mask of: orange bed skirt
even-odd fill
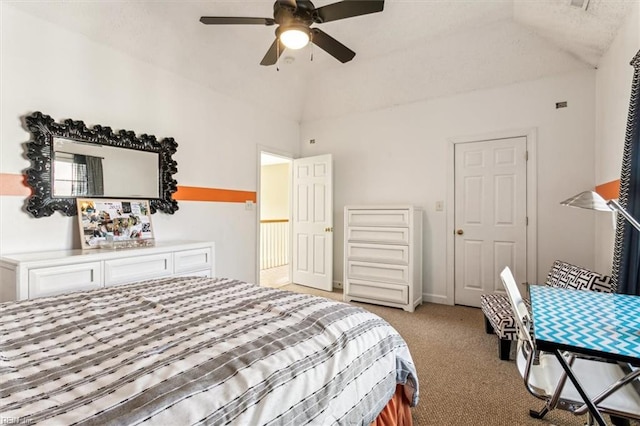
[[[410,404],[404,393],[403,385],[397,385],[395,394],[393,396],[378,416],[369,426],[413,426]]]

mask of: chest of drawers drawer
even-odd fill
[[[350,227],[348,228],[345,236],[348,242],[373,242],[387,244],[409,244],[409,228],[385,227],[359,227]]]
[[[408,286],[389,283],[374,282],[363,280],[354,279],[350,281],[350,296],[385,302],[388,302],[400,304],[407,304],[409,301]]]
[[[407,265],[399,265],[368,262],[354,261],[348,261],[347,266],[347,277],[350,279],[360,279],[384,282],[391,282],[401,284],[407,284],[409,279],[409,269]]]
[[[206,271],[211,269],[213,261],[212,258],[212,253],[210,248],[199,249],[176,251],[174,254],[174,273],[183,275],[189,272],[193,272]]]
[[[108,286],[161,277],[171,275],[173,270],[172,257],[172,253],[163,253],[159,254],[143,256],[105,261],[105,285]]]
[[[28,298],[34,298],[48,296],[75,291],[95,289],[102,287],[102,266],[101,262],[87,262],[66,266],[58,266],[29,269],[28,274]]]
[[[354,209],[347,212],[346,218],[348,226],[385,226],[408,227],[410,222],[409,211],[408,209]]]
[[[346,254],[347,260],[354,260],[374,262],[397,263],[407,265],[409,262],[409,246],[405,245],[393,245],[347,242]]]

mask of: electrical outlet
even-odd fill
[[[245,210],[253,210],[254,206],[254,202],[251,200],[246,200],[245,203]]]
[[[444,209],[444,201],[436,201],[435,206],[435,210],[438,211],[443,211]]]

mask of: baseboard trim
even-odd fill
[[[423,302],[435,303],[439,304],[452,305],[451,303],[448,303],[447,298],[446,296],[431,294],[423,293]]]

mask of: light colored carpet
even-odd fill
[[[289,276],[289,264],[267,269],[260,270],[260,285],[263,286],[273,288],[279,288],[286,285],[291,283]]]
[[[498,359],[497,336],[485,334],[481,309],[458,306],[451,306],[428,303],[419,306],[413,314],[399,309],[360,303],[353,303],[378,315],[394,326],[407,342],[417,369],[420,386],[420,402],[412,411],[415,425],[489,425],[493,426],[534,425],[584,425],[587,416],[575,416],[567,411],[555,410],[547,414],[542,421],[528,417],[529,408],[540,409],[544,403],[530,395],[525,388],[514,361],[502,361]],[[313,294],[342,301],[342,291],[326,292],[292,284],[281,288],[285,290]]]

